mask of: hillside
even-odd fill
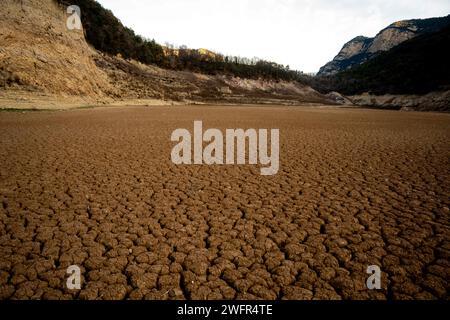
[[[434,91],[444,91],[450,89],[450,62],[448,58],[450,54],[450,26],[438,32],[420,36],[405,42],[396,47],[361,65],[323,80],[321,90],[325,92],[330,91],[338,91],[344,94],[351,95],[367,92],[374,94],[424,94]]]
[[[82,31],[66,29],[66,7],[52,0],[29,0],[21,2],[13,0],[5,0],[0,11],[0,41],[3,45],[0,49],[0,108],[55,108],[104,104],[147,104],[220,102],[225,103],[279,103],[288,104],[311,103],[332,103],[329,99],[305,85],[291,81],[256,78],[243,79],[228,73],[218,74],[200,74],[190,70],[186,71],[162,68],[154,64],[146,64],[119,52],[102,52],[87,42],[84,35],[89,36],[85,25]],[[119,39],[128,39],[126,35],[133,35],[129,29],[120,29],[123,27],[113,15],[96,16],[100,25],[103,18],[115,21]]]
[[[381,31],[373,38],[361,36],[356,37],[345,44],[337,56],[331,61],[322,67],[317,75],[321,76],[332,75],[359,65],[376,57],[382,53],[390,50],[403,42],[414,38],[421,35],[433,33],[438,31],[450,25],[450,15],[442,18],[419,19],[400,21],[393,23]]]
[[[317,90],[325,94],[336,92],[347,96],[354,104],[358,105],[394,109],[430,111],[450,111],[450,62],[448,58],[450,54],[450,25],[439,31],[432,33],[425,33],[404,42],[385,52],[380,53],[375,57],[361,64],[336,74],[325,76],[318,76],[310,79],[310,85]]]
[[[274,62],[257,59],[248,59],[235,56],[227,56],[204,49],[193,49],[185,47],[179,48],[167,48],[162,46],[154,41],[135,34],[133,30],[126,27],[117,19],[111,11],[104,8],[94,0],[72,0],[70,4],[79,6],[82,13],[81,17],[86,35],[86,39],[93,47],[102,52],[114,55],[119,54],[125,58],[132,59],[147,64],[153,64],[166,69],[177,70],[185,70],[212,75],[220,74],[255,79],[261,78],[269,80],[302,81],[303,74],[288,67]],[[54,0],[63,5],[67,5],[66,0]]]

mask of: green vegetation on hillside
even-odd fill
[[[177,50],[178,54],[173,54],[174,50],[170,50],[165,55],[164,48],[153,40],[149,40],[135,34],[133,30],[126,27],[115,17],[111,11],[104,8],[94,0],[71,0],[71,4],[79,6],[81,10],[81,18],[87,41],[95,48],[102,52],[113,55],[120,54],[123,58],[136,60],[146,64],[154,64],[167,69],[184,70],[209,74],[227,74],[247,78],[262,78],[275,80],[302,81],[305,76],[302,72],[291,70],[287,67],[276,63],[262,60],[252,60],[238,57],[224,56],[220,54],[208,55],[202,54],[197,50],[183,48]],[[54,0],[63,5],[67,5],[66,0]]]
[[[423,94],[433,91],[450,90],[450,25],[437,32],[422,35],[405,42],[361,65],[339,73],[333,76],[311,78],[311,83],[314,88],[322,92],[338,91],[343,94],[351,95],[367,92],[374,94]]]
[[[133,59],[146,64],[154,64],[160,67],[175,70],[187,70],[201,73],[231,75],[243,78],[260,78],[278,80],[296,81],[310,85],[315,89],[323,93],[335,91],[348,95],[359,94],[365,92],[376,94],[420,94],[438,90],[450,90],[450,26],[436,32],[422,35],[405,42],[387,52],[381,54],[363,64],[331,76],[310,77],[298,71],[290,70],[289,67],[268,61],[229,56],[213,53],[203,53],[198,50],[185,48],[175,49],[164,48],[153,40],[146,39],[136,34],[120,22],[111,11],[104,8],[94,0],[72,0],[71,4],[79,5],[82,13],[81,17],[87,40],[93,47],[102,52],[113,55],[119,54],[126,59]],[[436,24],[437,19],[429,19],[422,23]],[[54,0],[63,5],[67,5],[66,0]],[[427,28],[437,27],[433,25],[423,25]]]
[[[114,55],[120,54],[125,58],[131,58],[147,64],[156,63],[161,63],[164,56],[162,47],[153,40],[148,40],[134,33],[134,31],[124,26],[113,14],[110,10],[105,10],[98,2],[91,0],[73,0],[69,3],[81,7],[81,18],[87,42],[91,44],[93,47],[102,52]],[[55,0],[62,5],[66,5],[66,0]]]

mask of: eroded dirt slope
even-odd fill
[[[0,90],[10,90],[25,89],[31,91],[70,96],[87,96],[93,100],[103,98],[113,90],[107,75],[95,65],[93,58],[98,53],[86,43],[83,30],[68,30],[65,23],[67,18],[64,8],[58,6],[53,0],[4,0],[0,9]]]

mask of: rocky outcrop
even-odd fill
[[[319,76],[324,75],[329,75],[337,73],[339,71],[347,69],[355,65],[359,65],[368,60],[371,54],[365,54],[372,40],[373,39],[365,37],[359,36],[346,43],[337,56],[331,61],[321,68],[318,74]]]
[[[371,59],[380,53],[389,50],[403,42],[422,34],[436,32],[449,25],[450,25],[450,16],[439,18],[408,20],[396,22],[379,32],[374,38],[370,38],[359,36],[346,43],[335,58],[320,69],[318,75],[321,76],[331,75],[350,68],[354,66],[359,65]]]
[[[449,112],[450,100],[450,91],[445,91],[443,92],[432,92],[425,95],[394,95],[390,94],[380,95],[374,95],[366,93],[360,95],[350,96],[349,99],[356,105],[360,106],[373,107],[383,109],[390,109],[406,111],[432,111]]]
[[[352,105],[354,104],[352,100],[345,96],[337,92],[331,92],[327,94],[326,93],[326,97],[332,100],[336,103],[342,105]]]

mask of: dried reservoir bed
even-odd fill
[[[0,112],[0,298],[89,299],[373,299],[449,298],[450,262],[450,115],[441,114],[352,109],[267,106],[263,107],[178,106],[174,107],[125,107],[55,112]],[[192,128],[194,120],[202,120],[205,128],[280,128],[280,170],[276,176],[260,176],[258,166],[175,166],[170,160],[170,133],[177,128]],[[67,266],[78,264],[82,271],[82,290],[72,292],[66,288]],[[382,272],[382,290],[367,290],[368,265],[378,265]]]

